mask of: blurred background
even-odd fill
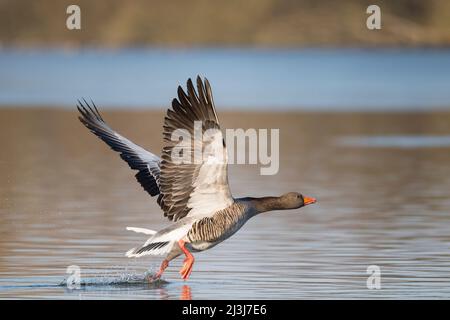
[[[99,298],[190,299],[411,298],[448,299],[450,295],[450,74],[450,2],[442,0],[351,1],[273,0],[112,1],[0,0],[0,287],[0,298]],[[318,204],[293,212],[276,212],[254,218],[229,241],[198,255],[190,281],[182,284],[177,271],[182,261],[175,261],[164,276],[166,281],[153,285],[145,285],[144,272],[158,268],[159,259],[126,260],[123,253],[145,239],[125,231],[125,225],[157,229],[168,225],[155,201],[142,191],[126,164],[78,122],[75,107],[77,98],[93,99],[112,128],[158,155],[162,145],[162,126],[164,114],[179,86],[198,75],[209,78],[222,128],[280,128],[280,170],[275,176],[260,176],[258,166],[232,165],[229,170],[230,186],[234,197],[276,195],[295,190],[318,199]],[[67,290],[64,284],[68,265],[81,266],[82,290]],[[81,9],[81,30],[68,30],[66,8],[75,3]],[[381,8],[381,30],[368,30],[366,7],[374,4]],[[380,266],[382,289],[370,290],[367,286],[368,266]]]
[[[82,1],[57,1],[51,0],[29,1],[1,0],[0,38],[3,46],[46,47],[50,46],[79,48],[85,46],[117,48],[154,46],[175,47],[260,47],[361,46],[444,46],[450,44],[450,4],[444,0],[429,0],[366,1],[356,0],[343,1],[283,0],[213,1],[203,0],[181,1],[132,0],[125,2],[116,0]],[[377,4],[382,10],[382,32],[372,32],[365,28],[366,8],[372,4]],[[66,8],[73,3],[82,9],[82,30],[75,32],[70,32],[64,28],[66,17]]]
[[[449,77],[450,63],[447,47],[450,43],[450,4],[443,0],[422,1],[416,0],[378,1],[381,12],[381,30],[369,30],[366,26],[368,1],[257,0],[220,2],[203,0],[183,1],[77,1],[15,1],[1,0],[0,13],[0,105],[72,106],[76,98],[82,96],[92,98],[103,107],[148,107],[165,108],[171,101],[177,85],[198,74],[206,76],[214,83],[215,95],[221,106],[230,108],[337,109],[413,109],[446,108],[450,103]],[[68,30],[66,7],[76,3],[81,9],[81,29]]]

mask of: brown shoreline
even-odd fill
[[[141,0],[126,2],[117,0],[77,1],[81,12],[81,30],[68,30],[64,22],[67,18],[66,9],[73,2],[66,0],[42,0],[37,2],[9,1],[0,2],[0,46],[50,46],[54,45],[71,47],[96,46],[116,48],[142,46],[146,45],[172,47],[220,46],[281,47],[318,46],[337,46],[342,47],[355,46],[450,46],[449,18],[450,2],[443,0],[415,1],[407,0],[379,0],[376,4],[381,8],[381,30],[370,30],[366,27],[367,7],[371,2],[358,0],[338,1],[311,1],[307,0],[289,1],[266,0],[246,1],[232,0],[219,3],[199,0],[148,1]]]

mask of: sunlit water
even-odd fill
[[[123,299],[212,299],[397,298],[450,298],[450,144],[450,113],[389,114],[251,113],[226,113],[218,107],[223,128],[280,128],[280,170],[276,176],[260,176],[258,166],[231,165],[229,177],[232,192],[236,196],[278,195],[288,191],[297,191],[318,198],[317,204],[299,210],[266,213],[254,218],[230,239],[208,251],[197,254],[193,272],[189,281],[182,281],[178,273],[183,259],[174,260],[161,281],[149,284],[144,278],[159,268],[160,258],[126,259],[123,253],[146,240],[141,235],[125,231],[126,225],[158,229],[168,224],[156,202],[141,189],[127,165],[112,151],[79,123],[74,111],[40,110],[0,110],[0,298]],[[150,111],[104,112],[104,117],[114,128],[134,141],[158,153],[161,147],[162,112]],[[81,288],[70,291],[64,284],[67,267],[72,265],[81,267]],[[369,290],[366,285],[367,269],[371,264],[381,267],[381,289]]]

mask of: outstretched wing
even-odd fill
[[[138,170],[138,172],[135,176],[138,181],[144,189],[152,196],[158,195],[160,193],[158,180],[160,176],[160,158],[132,142],[119,134],[109,127],[103,119],[93,102],[89,105],[84,99],[83,102],[79,101],[77,107],[81,115],[79,119],[87,128],[101,139],[115,151],[119,152],[122,159],[127,162],[131,169]]]
[[[178,86],[178,99],[172,100],[172,109],[168,109],[165,119],[164,127],[164,143],[160,166],[161,170],[159,184],[161,194],[158,201],[166,216],[171,220],[176,221],[186,216],[197,216],[210,215],[229,206],[234,202],[229,189],[227,173],[227,152],[214,105],[211,89],[207,78],[203,84],[201,77],[197,77],[197,93],[190,78],[187,83],[187,94]],[[178,157],[181,145],[183,148],[182,155],[186,150],[189,160],[181,163]],[[190,139],[179,141],[180,132],[189,133]]]

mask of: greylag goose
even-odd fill
[[[159,279],[171,260],[183,254],[185,255],[184,265],[180,271],[182,279],[188,279],[192,271],[194,260],[192,253],[206,250],[215,246],[231,236],[237,231],[252,217],[260,213],[275,210],[296,209],[317,202],[314,198],[304,196],[300,193],[290,192],[278,197],[246,198],[233,198],[228,185],[226,148],[220,127],[209,82],[197,76],[197,93],[191,80],[187,80],[187,94],[179,85],[178,90],[178,99],[172,100],[172,109],[168,109],[164,120],[163,133],[164,144],[161,158],[146,150],[117,133],[106,124],[93,102],[79,101],[77,107],[81,115],[79,119],[89,130],[100,138],[114,150],[120,153],[121,158],[127,162],[131,169],[137,170],[136,179],[151,196],[157,196],[157,202],[167,218],[174,223],[157,232],[149,229],[129,227],[126,229],[151,236],[142,246],[128,250],[126,257],[140,257],[148,255],[161,255],[165,256],[159,270],[151,279]],[[192,163],[181,163],[172,159],[171,155],[176,144],[171,138],[175,130],[182,128],[194,136],[194,121],[202,121],[201,129],[204,134],[208,129],[209,138],[204,140],[201,147],[203,155],[202,160]],[[195,142],[191,148],[191,152],[195,153]]]

